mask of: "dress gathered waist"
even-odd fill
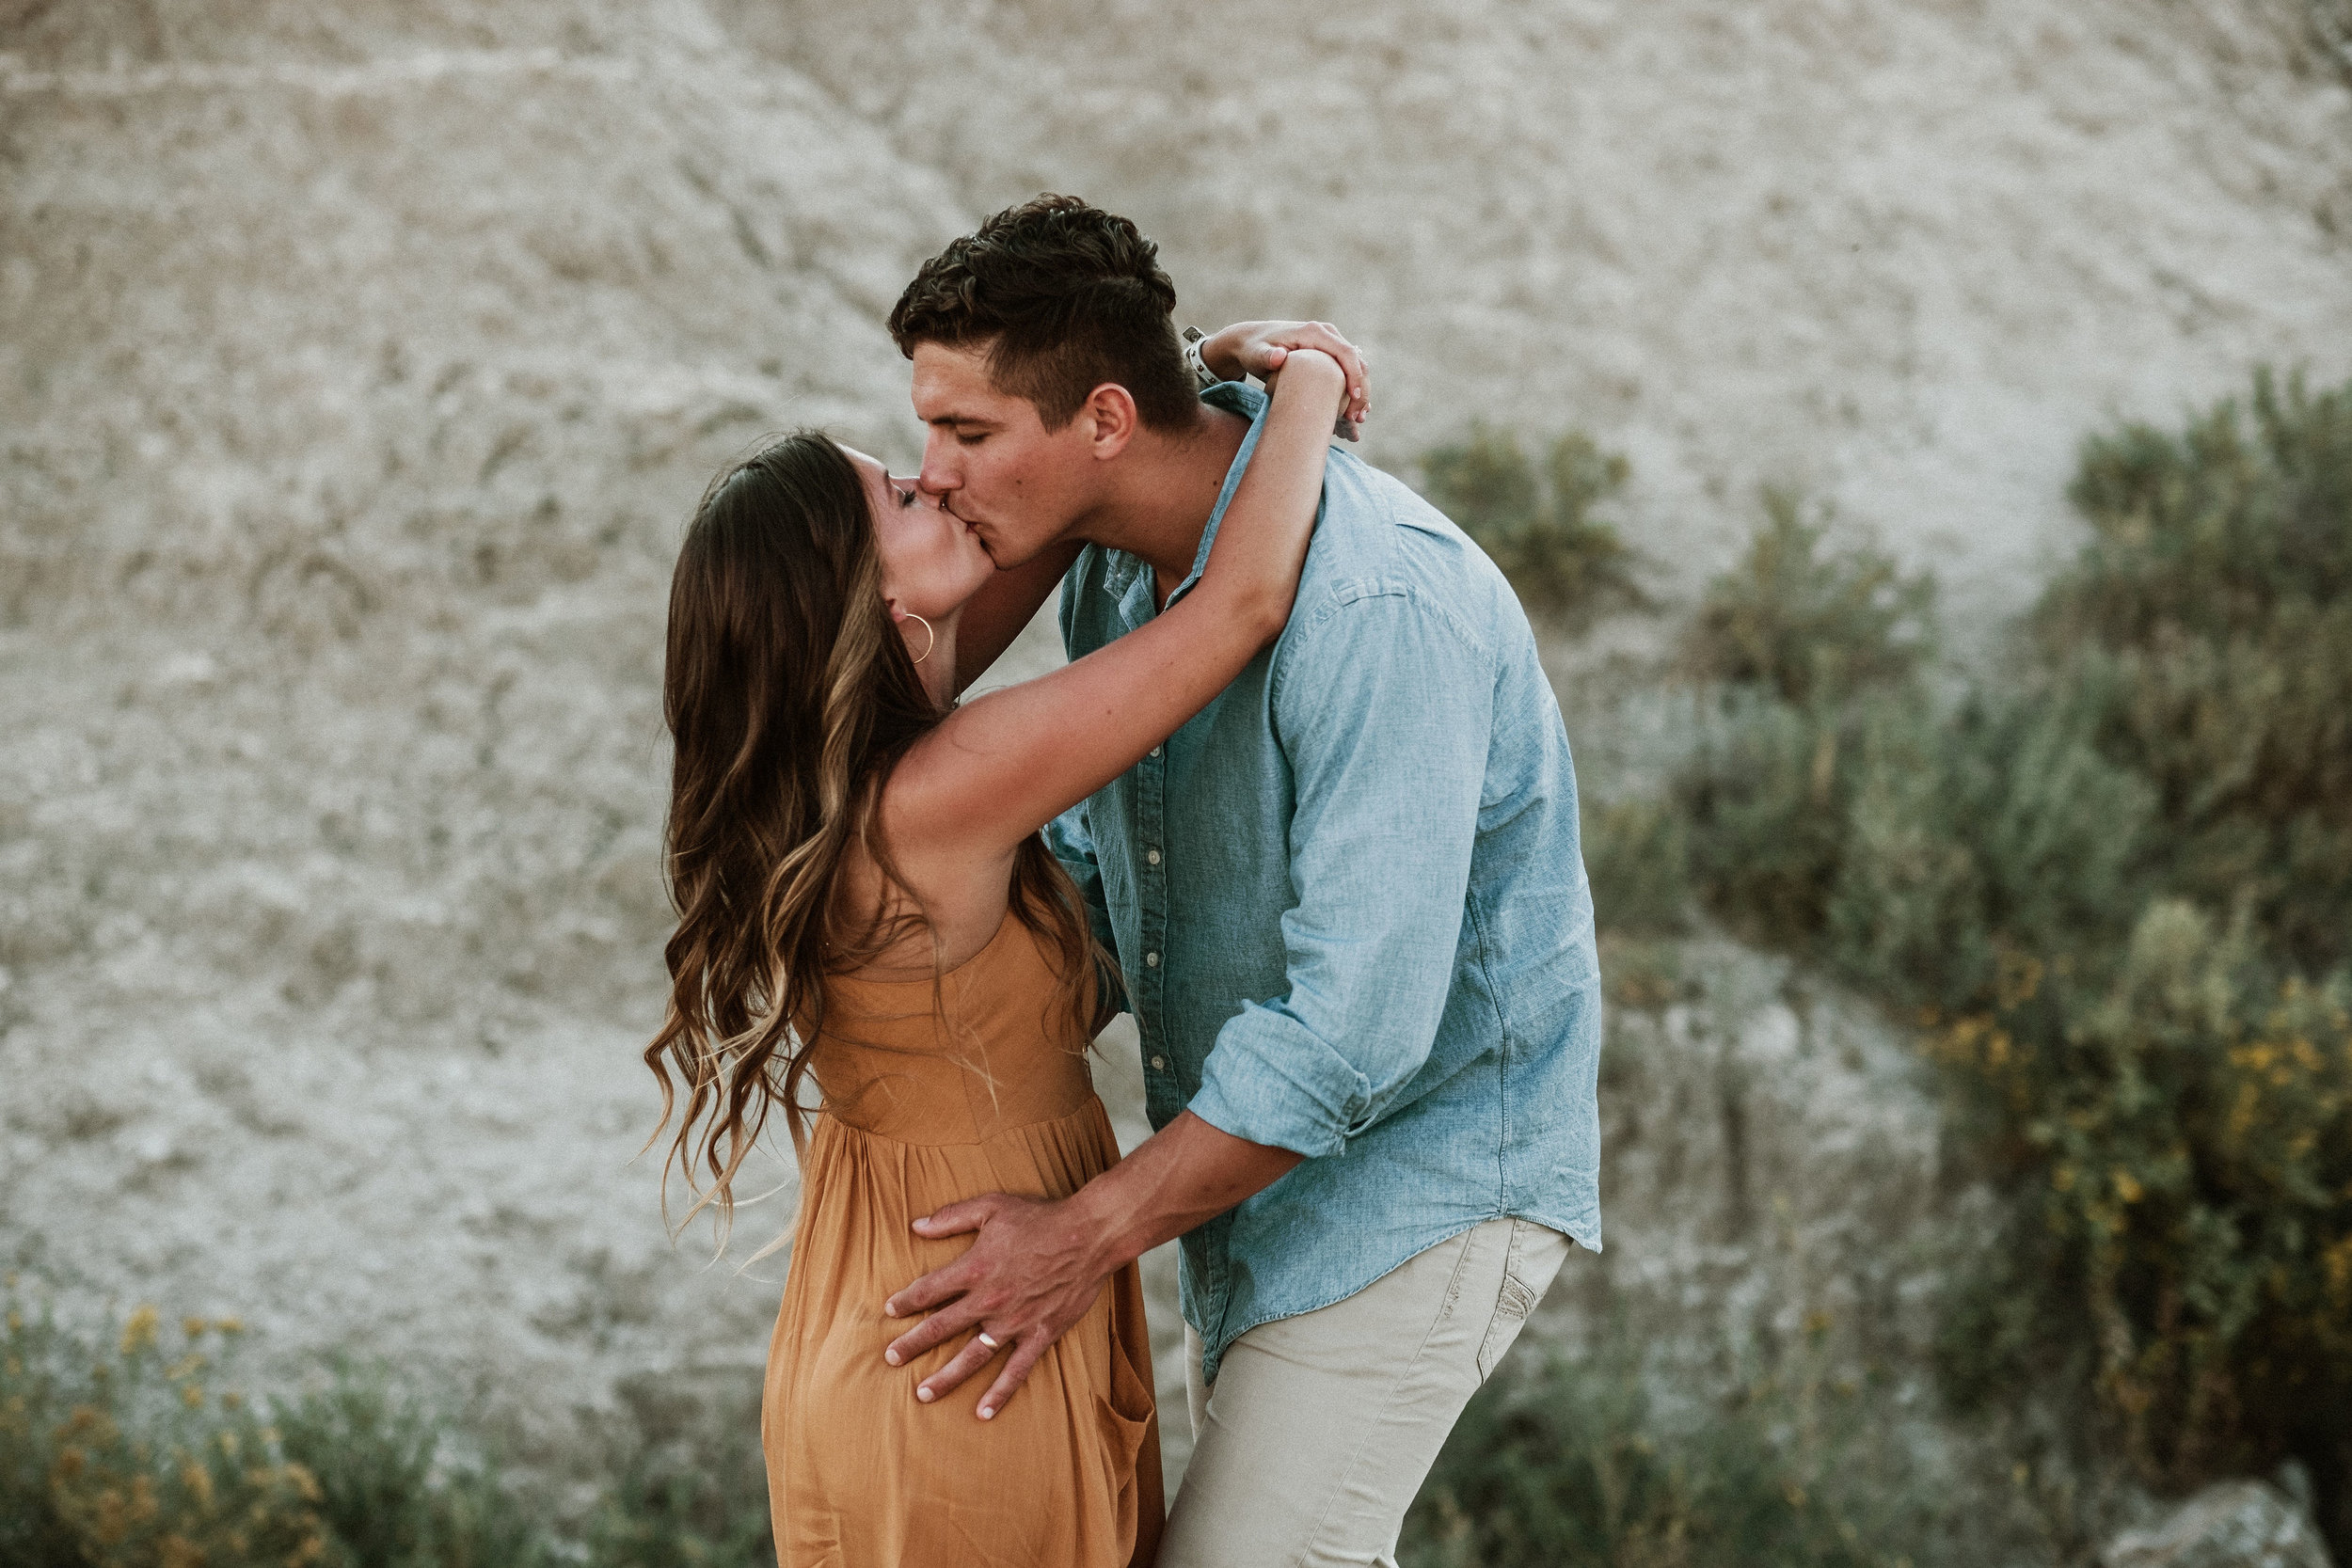
[[[1092,1097],[1061,1114],[1044,1117],[996,1129],[980,1137],[948,1139],[911,1137],[861,1125],[827,1108],[819,1108],[811,1133],[812,1143],[829,1133],[913,1148],[980,1148],[1043,1131],[1096,1125],[1106,1134],[1110,1132],[1107,1114],[1100,1100]]]

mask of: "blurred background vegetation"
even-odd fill
[[[1743,560],[1715,582],[1676,639],[1675,673],[1698,691],[1699,731],[1665,791],[1586,805],[1586,855],[1604,931],[1659,939],[1706,920],[1824,970],[1907,1021],[1944,1095],[1949,1156],[2001,1195],[2000,1217],[1941,1303],[1941,1392],[1963,1415],[2042,1397],[2081,1416],[2064,1440],[2164,1495],[2294,1462],[2338,1556],[2352,1550],[2352,386],[2319,391],[2268,375],[2173,432],[2134,424],[2087,440],[2070,494],[2091,536],[1980,669],[1936,662],[1932,584],[1774,492]],[[1422,1562],[1821,1562],[1927,1560],[1950,1532],[1856,1499],[1885,1493],[1796,1420],[1729,1408],[1674,1440],[1601,1370],[1522,1366],[1480,1398],[1414,1515]],[[1534,468],[1507,438],[1485,432],[1429,459],[1429,491],[1486,532],[1585,559],[1506,562],[1528,600],[1586,614],[1628,552],[1603,527],[1537,532]]]
[[[61,1322],[53,1295],[37,1281],[10,1275],[0,1360],[0,1560],[14,1568],[533,1568],[583,1561],[596,1568],[750,1568],[773,1561],[755,1418],[699,1422],[695,1443],[661,1443],[637,1432],[605,1457],[609,1484],[584,1503],[511,1487],[478,1441],[381,1368],[342,1361],[304,1393],[254,1403],[230,1382],[244,1325],[234,1319],[168,1322],[150,1304],[122,1316]]]

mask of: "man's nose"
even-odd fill
[[[960,487],[961,477],[938,436],[935,434],[927,439],[922,464],[915,481],[918,489],[934,498]]]

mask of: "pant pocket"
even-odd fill
[[[1531,1284],[1525,1275],[1534,1273],[1527,1241],[1549,1233],[1516,1218],[1512,1223],[1502,1280],[1490,1323],[1477,1357],[1477,1373],[1482,1386],[1514,1343],[1549,1279],[1547,1274],[1540,1284]]]

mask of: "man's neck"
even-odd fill
[[[1130,553],[1148,562],[1155,572],[1155,602],[1161,605],[1192,570],[1207,523],[1234,458],[1250,427],[1248,420],[1201,403],[1195,425],[1176,433],[1141,430],[1118,460],[1118,473],[1111,492],[1071,531],[1073,537]]]

